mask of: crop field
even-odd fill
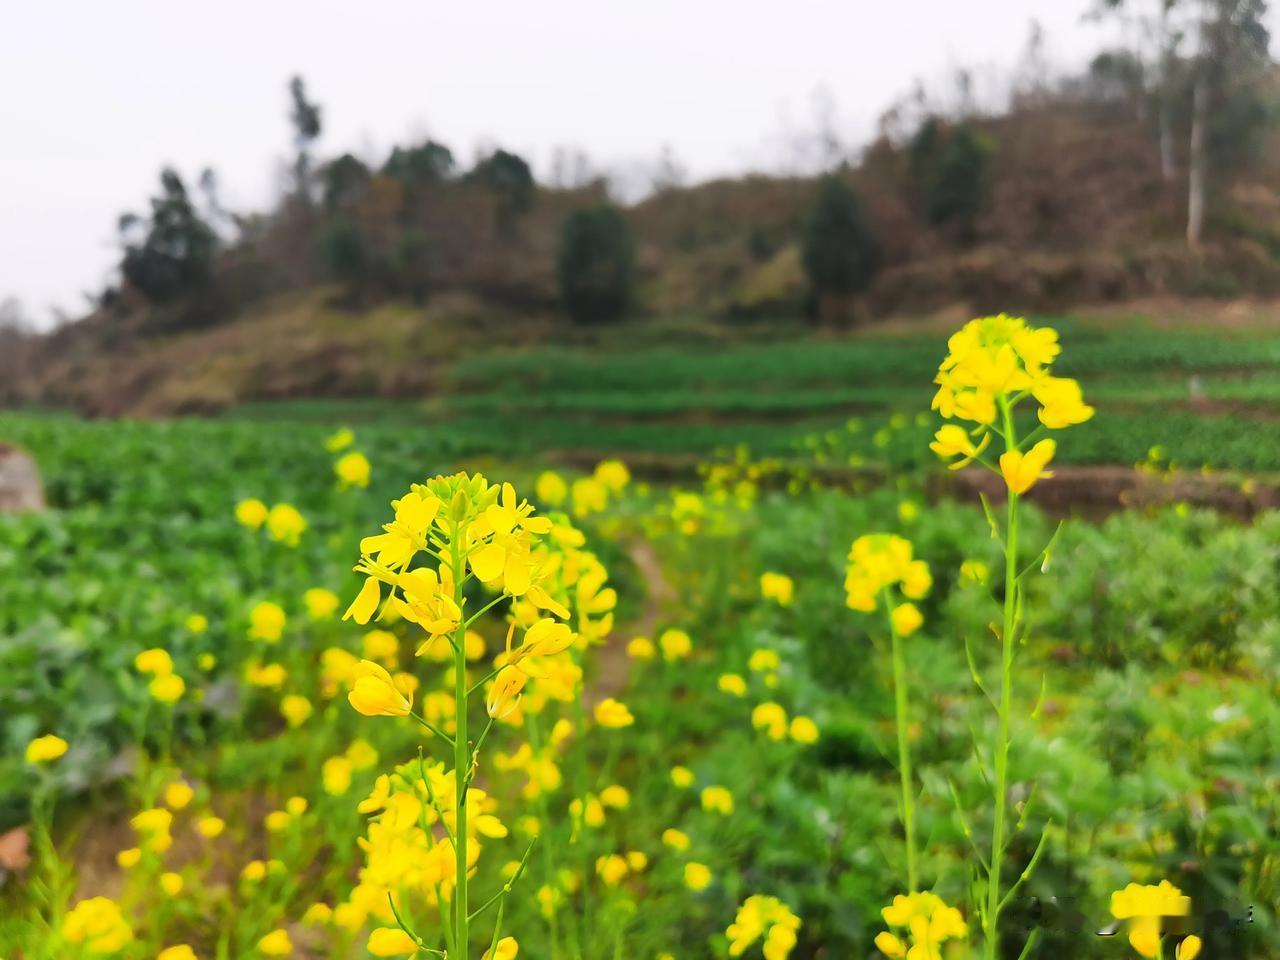
[[[32,452],[43,473],[49,510],[0,518],[0,955],[8,960],[421,957],[568,960],[1098,958],[1280,957],[1280,513],[1234,518],[1185,500],[1062,522],[1038,508],[1036,484],[1057,466],[1104,465],[1227,475],[1235,486],[1280,469],[1280,331],[1205,332],[1044,318],[1038,331],[996,325],[952,343],[944,419],[929,407],[952,328],[780,343],[524,349],[458,361],[439,393],[423,401],[291,401],[241,408],[219,419],[93,422],[58,413],[0,413],[0,437]],[[966,470],[993,469],[1000,497],[935,496],[945,466],[976,459]],[[875,468],[882,483],[855,482],[830,468]]]
[[[932,434],[933,418],[926,416],[906,444],[875,442],[876,432],[891,421],[928,413],[927,386],[945,349],[949,329],[935,327],[842,338],[722,344],[707,341],[661,346],[651,336],[638,345],[612,339],[591,347],[554,347],[490,352],[458,361],[448,371],[444,389],[430,400],[283,401],[235,409],[229,416],[244,419],[419,425],[445,446],[462,453],[528,457],[566,452],[589,454],[635,453],[706,456],[744,443],[756,455],[808,457],[819,442],[832,458],[907,464]],[[1157,326],[1142,317],[1099,320],[1047,318],[1074,346],[1061,362],[1062,374],[1089,382],[1091,399],[1104,414],[1080,426],[1072,445],[1059,453],[1061,463],[1133,465],[1160,446],[1162,458],[1190,468],[1280,471],[1280,330],[1260,326],[1223,330]]]

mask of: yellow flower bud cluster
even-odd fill
[[[867,534],[853,541],[849,552],[845,583],[847,605],[852,609],[864,612],[874,612],[881,595],[896,587],[908,601],[923,599],[932,587],[932,577],[926,561],[913,558],[913,545],[904,538],[891,534]],[[920,624],[918,609],[909,602],[895,606],[892,612],[897,632],[902,636],[910,635]]]
[[[1006,448],[999,461],[999,469],[1012,493],[1022,494],[1041,478],[1050,475],[1045,469],[1057,449],[1054,439],[1042,439],[1024,451],[1012,436],[1014,407],[1028,396],[1039,404],[1037,415],[1043,429],[1059,430],[1088,421],[1094,414],[1094,408],[1086,404],[1077,380],[1052,376],[1050,368],[1061,350],[1056,329],[1032,326],[1021,318],[999,315],[971,320],[948,340],[948,352],[935,378],[938,389],[931,404],[944,418],[966,420],[977,425],[970,430],[955,424],[943,425],[930,447],[956,470],[980,457],[997,431],[1004,436]]]

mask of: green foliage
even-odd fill
[[[633,281],[634,255],[630,231],[626,221],[615,206],[576,209],[566,219],[562,228],[557,260],[560,295],[568,314],[577,323],[598,323],[616,320],[624,314],[630,302]]]
[[[410,227],[401,232],[388,257],[389,277],[394,293],[408,297],[416,303],[426,302],[430,289],[431,265],[431,249],[427,234],[422,230]]]
[[[926,195],[926,211],[929,221],[936,226],[954,224],[967,235],[971,234],[986,194],[989,147],[978,133],[965,125],[950,133],[939,153],[937,164],[928,183]]]
[[[879,247],[870,223],[856,194],[839,176],[829,175],[821,181],[804,227],[802,256],[805,270],[814,291],[820,295],[831,294],[845,296],[860,293],[867,289],[879,265]]]
[[[454,173],[455,160],[451,150],[445,145],[430,139],[417,146],[403,148],[396,146],[383,167],[383,173],[410,184],[429,184],[442,182]]]
[[[535,196],[536,186],[531,169],[526,161],[518,155],[499,148],[478,162],[465,178],[467,182],[479,185],[493,192],[498,197],[498,213],[500,221],[507,222],[529,209]]]
[[[121,270],[126,282],[154,304],[168,304],[204,290],[210,281],[214,255],[217,248],[217,236],[195,209],[181,176],[171,168],[165,168],[160,174],[161,194],[151,200],[151,213],[146,219],[126,214],[119,222],[124,249]]]
[[[323,228],[317,243],[317,254],[328,275],[354,292],[361,289],[368,283],[371,264],[371,259],[364,237],[356,224],[347,217],[339,215],[330,219]]]
[[[326,208],[330,210],[349,205],[363,193],[368,184],[371,175],[367,166],[352,154],[346,153],[325,165],[321,171],[321,177],[323,184],[323,201]]]
[[[973,856],[951,800],[960,795],[977,836],[986,835],[989,791],[970,738],[989,739],[995,717],[971,684],[962,638],[971,638],[977,669],[993,676],[999,655],[988,631],[1000,592],[958,578],[962,560],[994,561],[997,551],[977,506],[943,501],[900,520],[903,496],[923,503],[922,490],[764,492],[746,507],[706,489],[707,522],[694,533],[662,521],[669,489],[633,493],[586,533],[619,571],[620,623],[633,617],[644,591],[616,557],[636,535],[650,540],[671,590],[650,630],[687,629],[694,643],[687,661],[633,661],[622,694],[637,723],[588,755],[589,775],[630,790],[629,808],[588,833],[587,877],[595,855],[621,850],[645,852],[641,908],[626,920],[627,955],[650,956],[690,943],[721,951],[723,930],[744,896],[767,889],[804,918],[794,957],[871,956],[883,906],[901,889],[887,657],[879,619],[848,610],[840,583],[850,539],[872,529],[907,535],[934,569],[923,629],[908,640],[912,702],[918,711],[919,828],[928,841],[921,868],[928,887],[952,902],[965,902]],[[359,649],[359,627],[306,615],[301,594],[318,585],[352,596],[351,545],[386,516],[386,501],[461,454],[454,442],[484,443],[475,428],[454,435],[431,423],[360,426],[357,443],[372,455],[374,486],[367,494],[335,491],[327,423],[87,422],[58,417],[0,414],[0,434],[33,450],[45,471],[52,511],[0,521],[0,798],[0,831],[24,821],[31,777],[20,753],[31,735],[54,729],[72,744],[67,760],[49,770],[60,793],[92,800],[92,820],[119,814],[108,783],[129,773],[132,742],[160,752],[168,734],[132,660],[141,649],[164,647],[201,698],[185,697],[173,712],[173,755],[207,804],[232,821],[261,821],[262,801],[310,793],[318,824],[279,849],[285,862],[316,864],[272,897],[283,923],[350,884],[360,853],[351,838],[366,825],[353,800],[366,796],[380,767],[360,772],[346,796],[329,798],[316,787],[318,759],[341,754],[356,736],[369,738],[386,764],[411,755],[419,741],[408,726],[358,717],[336,695],[298,730],[282,729],[279,691],[250,689],[237,668],[257,655],[284,662],[298,690],[325,648]],[[1209,934],[1212,955],[1257,960],[1277,954],[1274,872],[1280,848],[1273,779],[1280,714],[1269,680],[1276,669],[1280,514],[1241,525],[1206,512],[1172,510],[1068,525],[1047,572],[1030,574],[1032,621],[1014,693],[1018,719],[1010,773],[1021,819],[1007,855],[1020,869],[1052,820],[1045,859],[1010,908],[1010,918],[1045,926],[1045,955],[1104,960],[1118,945],[1092,932],[1108,924],[1108,895],[1127,883],[1171,879],[1194,898],[1195,916],[1252,903],[1254,922],[1243,931]],[[246,495],[296,504],[311,524],[296,549],[238,526],[232,508]],[[822,736],[813,746],[770,739],[750,726],[753,706],[768,701],[816,721]],[[529,955],[550,955],[536,897],[512,897],[505,922]],[[281,603],[289,617],[285,639],[268,651],[247,636],[249,608],[260,599]],[[760,600],[758,578],[766,570],[791,575],[797,590],[789,608]],[[716,783],[736,798],[731,818],[703,811],[696,790]],[[715,879],[697,895],[682,887],[684,862],[707,863]],[[544,816],[542,841],[564,851],[571,818]],[[1050,535],[1052,524],[1031,510],[1024,528],[1030,553]],[[520,857],[526,839],[486,840],[495,863]],[[492,796],[518,795],[524,775],[501,773],[485,784]],[[677,855],[658,839],[668,827],[684,831],[693,846]],[[745,698],[718,691],[717,679],[729,671],[746,678]],[[212,944],[221,915],[191,926],[193,944]],[[678,762],[694,772],[694,790],[674,790],[668,771]],[[752,652],[776,651],[777,671],[751,671]],[[237,919],[267,922],[248,901],[233,904]],[[504,745],[523,742],[525,729],[494,731]],[[568,764],[557,810],[577,787]],[[186,627],[189,613],[208,616],[206,633]],[[601,931],[617,920],[605,905],[595,921]],[[633,634],[621,626],[609,643],[624,644]],[[538,856],[529,888],[545,881]],[[513,826],[522,807],[502,808]],[[500,650],[500,628],[485,638]]]

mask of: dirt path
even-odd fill
[[[652,545],[645,539],[635,539],[628,544],[627,553],[640,573],[646,588],[646,594],[642,610],[636,618],[615,628],[603,647],[597,653],[598,672],[594,680],[584,692],[584,702],[589,709],[604,699],[620,695],[627,688],[630,672],[630,660],[626,648],[630,640],[637,636],[651,636],[666,609],[673,605],[676,598],[676,591],[664,576],[659,558]]]

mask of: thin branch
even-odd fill
[[[1052,825],[1052,821],[1048,821],[1045,826],[1035,851],[1027,866],[999,903],[999,910],[1003,910],[1012,900],[1017,892],[1033,873],[1045,849],[1049,831]],[[1025,957],[1025,948],[1023,953]]]

